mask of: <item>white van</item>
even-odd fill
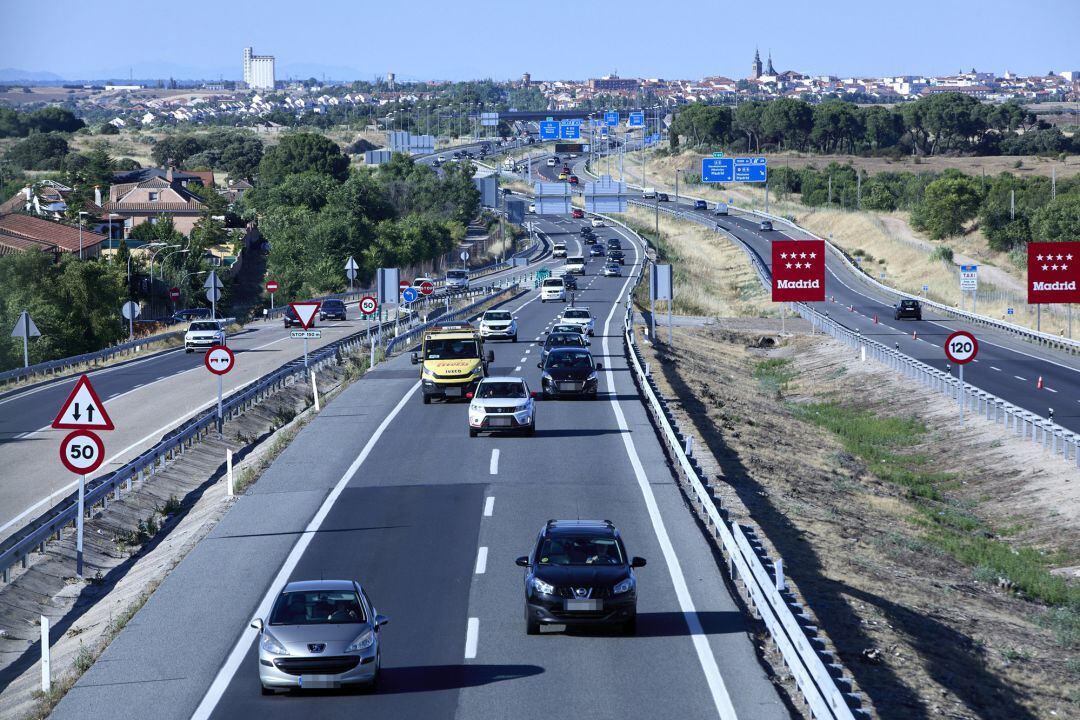
[[[541,300],[543,304],[549,301],[565,302],[566,297],[564,280],[560,277],[549,277],[542,282],[541,291]]]
[[[652,199],[656,197],[656,192],[655,188],[644,188],[642,194],[642,199]]]
[[[549,167],[555,167],[557,163],[556,162],[555,158],[550,158],[546,161],[546,165]]]
[[[567,248],[565,243],[561,242],[558,242],[553,245],[553,252],[552,254],[553,258],[565,258],[567,255]]]
[[[566,258],[565,272],[567,273],[585,275],[585,259],[581,256],[574,256]]]

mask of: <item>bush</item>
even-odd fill
[[[951,265],[954,261],[954,252],[952,248],[946,245],[936,247],[930,254],[928,258],[932,261],[942,261]]]

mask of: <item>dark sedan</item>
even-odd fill
[[[323,301],[319,309],[319,316],[320,320],[325,320],[328,318],[343,320],[347,320],[347,312],[345,302],[339,299],[329,299]]]
[[[898,320],[906,318],[922,321],[922,316],[921,305],[918,300],[906,298],[898,301],[894,308],[894,319]]]
[[[541,365],[553,349],[566,347],[588,349],[589,343],[584,334],[579,332],[553,332],[548,335],[542,348],[540,357]]]
[[[542,389],[544,398],[571,396],[587,397],[596,400],[598,388],[598,371],[602,369],[602,363],[595,362],[589,350],[575,348],[560,348],[552,350],[538,366],[542,371]]]
[[[625,254],[622,250],[616,249],[610,249],[607,254],[608,261],[612,262],[616,262],[621,265],[625,264]]]

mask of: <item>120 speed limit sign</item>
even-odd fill
[[[975,337],[971,333],[964,331],[956,331],[949,336],[945,343],[945,353],[947,357],[951,362],[962,365],[970,362],[975,359],[978,351],[978,343]]]
[[[86,430],[76,430],[65,437],[60,446],[60,458],[65,467],[73,473],[83,475],[91,473],[100,467],[104,458],[104,448],[102,440],[93,432]]]

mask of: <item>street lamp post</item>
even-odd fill
[[[85,211],[79,211],[78,215],[79,217],[79,256],[81,261],[83,258],[83,220],[84,216],[88,215],[89,213]]]
[[[675,171],[675,210],[677,214],[679,211],[679,177],[683,169],[677,168]]]
[[[165,250],[172,248],[179,248],[180,244],[174,244],[172,245],[164,245],[151,253],[150,270],[150,286],[149,290],[150,298],[151,315],[153,315],[154,307],[154,299],[155,295],[154,288],[154,264],[157,254]]]

